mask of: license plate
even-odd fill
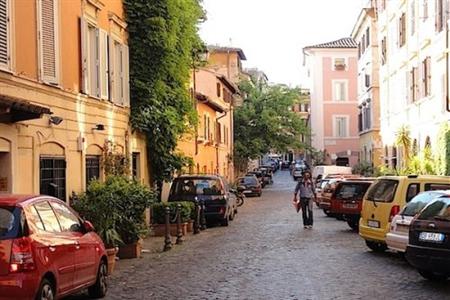
[[[419,240],[424,241],[434,242],[438,243],[442,243],[444,240],[444,234],[440,233],[421,232],[419,236]]]
[[[408,233],[409,231],[409,226],[400,224],[398,224],[396,228],[396,231],[401,232]]]
[[[247,193],[252,193],[252,191],[250,190],[244,190],[243,194],[244,192],[244,194]]]
[[[380,222],[378,221],[372,220],[368,220],[368,223],[367,224],[369,227],[378,228],[380,227]]]
[[[358,204],[343,204],[343,208],[347,208],[351,209],[358,208]]]

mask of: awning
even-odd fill
[[[27,101],[18,98],[2,95],[0,95],[0,123],[13,123],[21,121],[36,119],[41,118],[43,114],[52,114],[49,108],[33,104]]]

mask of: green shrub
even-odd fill
[[[109,246],[115,246],[121,242],[128,244],[136,242],[146,234],[148,229],[145,223],[145,209],[149,207],[155,201],[155,193],[147,187],[136,181],[120,176],[109,176],[105,182],[92,181],[84,194],[80,195],[79,200],[73,206],[82,216],[92,222],[105,243]]]
[[[373,176],[375,172],[374,168],[371,163],[365,162],[359,162],[359,163],[355,165],[352,169],[352,173],[354,174],[358,174],[364,176]]]
[[[152,205],[152,222],[155,224],[165,224],[165,208],[168,207],[170,208],[170,223],[176,223],[176,210],[177,204],[181,204],[181,221],[186,222],[193,219],[193,216],[195,212],[194,203],[189,201],[183,201],[179,202],[156,203]]]

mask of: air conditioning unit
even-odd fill
[[[343,63],[339,62],[336,62],[335,65],[335,70],[345,70],[346,66],[345,63],[341,62]]]

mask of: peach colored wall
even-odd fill
[[[36,1],[30,1],[12,1],[14,8],[14,18],[15,16],[14,24],[15,44],[14,48],[15,56],[14,55],[15,69],[16,73],[24,77],[37,80],[38,69],[37,64],[37,26]]]

